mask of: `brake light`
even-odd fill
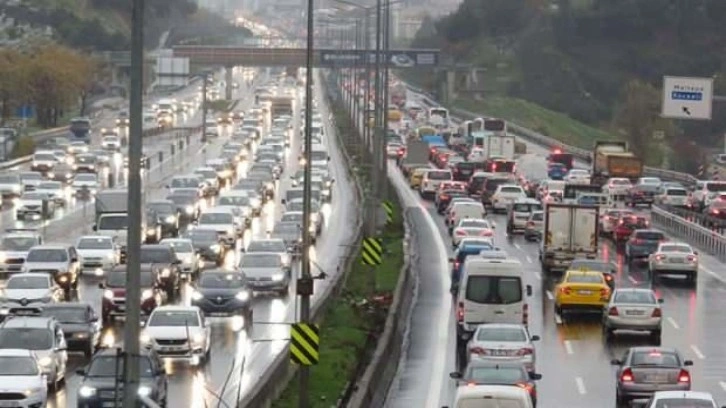
[[[465,236],[467,235],[466,231],[462,230],[457,230],[455,234],[455,235],[460,236]]]
[[[528,309],[529,311],[528,304],[526,303],[524,303],[522,307],[522,324],[526,326],[528,325]]]
[[[403,149],[399,149],[397,153],[399,157],[400,156],[403,156],[405,154],[405,150]]]
[[[535,225],[536,224],[532,221],[528,221],[526,225],[528,226],[526,227],[534,227]]]
[[[454,266],[455,269],[458,269],[460,267],[461,263],[459,261],[455,261]]]
[[[564,295],[570,295],[571,293],[571,289],[568,287],[562,287],[560,290],[560,292]]]
[[[449,198],[449,196],[445,194],[442,194],[439,196],[440,200],[445,200]]]
[[[656,260],[656,261],[660,262],[666,259],[665,255],[660,254],[655,256]]]
[[[632,237],[631,242],[636,245],[643,243],[643,240],[642,240],[638,238],[633,238]]]
[[[457,307],[457,321],[459,322],[463,322],[464,318],[464,306],[463,302],[460,302]]]
[[[431,154],[435,153],[436,149],[435,148],[431,148],[430,151]]]
[[[528,393],[532,393],[534,388],[533,387],[531,384],[525,383],[517,383],[516,385],[521,388],[526,390]]]
[[[662,313],[660,308],[655,308],[652,313],[651,317],[662,317]]]
[[[486,350],[480,347],[473,347],[469,349],[470,354],[473,354],[482,355],[486,354]]]
[[[605,288],[603,288],[600,290],[600,294],[601,298],[608,298],[610,294],[610,293],[609,289]]]
[[[517,356],[521,356],[532,355],[534,351],[533,350],[532,348],[527,347],[519,350],[516,353]]]
[[[697,257],[694,255],[688,255],[687,258],[688,261],[691,262],[695,262],[697,261]]]
[[[691,380],[690,375],[688,371],[684,369],[681,369],[681,370],[678,377],[678,382],[681,383],[690,383]]]
[[[631,369],[628,368],[624,370],[623,371],[620,378],[621,382],[633,382],[634,380],[633,374]]]
[[[619,312],[617,308],[618,307],[611,307],[610,309],[609,307],[608,314],[610,316],[619,316]]]
[[[480,235],[481,236],[487,237],[491,237],[493,234],[491,230],[483,230]]]
[[[606,281],[612,281],[613,279],[612,275],[608,274],[604,274],[604,277]]]

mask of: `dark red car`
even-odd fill
[[[614,230],[613,237],[617,244],[624,244],[630,237],[635,229],[644,229],[649,227],[649,222],[644,216],[628,215],[621,218]]]
[[[120,265],[112,270],[108,275],[105,281],[99,284],[99,288],[104,289],[102,300],[102,319],[104,324],[113,322],[116,316],[126,316],[126,282],[127,274],[125,265]],[[158,279],[155,273],[149,270],[142,270],[140,274],[141,310],[142,314],[149,315],[156,307],[162,305],[165,299],[165,293],[161,290]]]

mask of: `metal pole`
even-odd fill
[[[201,129],[202,133],[201,138],[202,143],[206,143],[207,139],[206,140],[207,134],[206,130],[207,106],[207,73],[205,72],[202,76],[203,81],[202,90],[202,122]]]
[[[303,238],[301,268],[302,266],[301,276],[297,283],[297,291],[300,298],[300,322],[305,323],[310,322],[310,298],[312,294],[313,284],[310,269],[310,260],[309,256],[311,244],[310,228],[311,208],[311,169],[312,127],[313,71],[313,22],[314,0],[308,0],[307,31],[306,76],[304,139],[304,169],[303,192],[303,221],[302,230]],[[308,366],[301,366],[300,371],[299,398],[299,408],[309,408],[309,378],[310,372]]]
[[[364,53],[365,57],[365,84],[362,120],[363,120],[364,137],[367,150],[371,154],[373,151],[373,144],[371,139],[371,135],[368,117],[370,94],[370,87],[371,65],[369,52],[370,48],[370,18],[369,11],[371,10],[366,9],[365,26],[365,38],[364,45],[365,49]]]
[[[124,355],[123,408],[136,408],[137,402],[139,375],[138,361],[140,334],[140,253],[142,230],[141,219],[142,215],[141,178],[142,134],[143,60],[143,18],[144,0],[132,0],[132,27],[131,50],[129,127],[128,164],[128,218],[126,298],[127,309],[126,322],[126,329],[124,333]]]
[[[376,7],[375,64],[374,77],[374,119],[373,146],[373,175],[372,179],[373,185],[373,208],[371,209],[372,223],[372,228],[376,229],[377,201],[380,197],[380,185],[381,176],[380,172],[381,168],[381,143],[382,139],[380,134],[381,128],[380,101],[381,91],[380,93],[381,85],[381,25],[381,0],[376,0]]]
[[[355,118],[357,118],[358,98],[357,99],[359,59],[356,59],[353,66],[351,76],[351,86],[349,92],[351,96],[350,105],[350,112],[353,112]],[[357,52],[360,47],[359,28],[360,30],[360,21],[356,19],[354,28],[355,32],[354,41],[354,48]],[[357,119],[354,121],[357,122]]]
[[[389,63],[388,58],[390,46],[390,31],[391,21],[390,0],[385,0],[384,19],[385,23],[383,45],[385,58],[384,62],[383,83],[383,123],[382,138],[383,150],[386,151],[386,146],[389,124],[388,118],[389,94]],[[380,188],[380,196],[382,200],[388,198],[388,181],[387,177],[388,159],[386,153],[381,152],[382,172],[382,176]]]

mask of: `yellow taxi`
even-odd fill
[[[409,184],[412,189],[419,189],[424,175],[431,168],[427,167],[418,167],[420,168],[415,168],[411,171],[409,179]]]
[[[602,273],[597,271],[577,270],[569,270],[565,272],[562,281],[555,288],[555,313],[560,314],[564,311],[570,310],[601,311],[608,304],[611,293],[611,290],[606,281]]]
[[[387,114],[389,122],[397,122],[401,121],[403,116],[400,110],[393,108],[389,109]]]

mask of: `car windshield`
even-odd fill
[[[140,254],[140,263],[162,263],[167,264],[173,262],[173,253],[165,248],[142,248]]]
[[[26,251],[30,249],[34,245],[38,244],[38,239],[34,237],[4,237],[0,242],[0,250],[9,251]]]
[[[198,229],[190,231],[188,235],[190,239],[194,242],[218,242],[218,236],[217,231],[209,230]]]
[[[200,325],[198,312],[192,310],[158,310],[153,312],[149,320],[148,326],[151,327],[157,326],[186,327],[196,327]]]
[[[536,212],[538,213],[533,213],[530,219],[533,221],[543,221],[544,219],[544,213],[542,212]]]
[[[298,224],[292,223],[278,223],[274,228],[274,233],[299,233],[301,228]]]
[[[687,190],[678,188],[672,188],[674,189],[669,189],[666,191],[666,195],[673,196],[687,196],[688,194]]]
[[[56,159],[54,155],[49,153],[44,153],[40,154],[35,154],[33,158],[34,160],[39,161],[55,161],[55,159]]]
[[[229,213],[203,213],[199,219],[199,224],[230,224],[234,223],[234,218],[233,214]]]
[[[176,178],[172,179],[170,187],[175,188],[190,188],[194,187],[194,188],[198,187],[200,183],[198,179],[194,178],[184,177],[186,178]]]
[[[74,178],[75,181],[93,182],[97,182],[97,178],[95,175],[91,174],[77,174]]]
[[[215,170],[196,170],[195,173],[201,175],[203,178],[208,179],[215,179],[217,178],[217,174]]]
[[[499,367],[474,367],[469,370],[466,377],[467,380],[472,382],[484,384],[513,384],[527,381],[527,378],[520,367]]]
[[[625,179],[613,179],[615,180],[611,180],[611,184],[614,185],[622,185],[620,186],[627,185],[631,185],[631,183],[629,180]]]
[[[660,249],[661,252],[667,252],[686,253],[692,253],[692,251],[690,247],[685,245],[662,245]]]
[[[148,205],[148,209],[155,212],[162,214],[170,214],[175,213],[176,209],[173,203],[149,203]]]
[[[328,155],[327,152],[323,151],[311,151],[311,161],[323,161],[327,160]]]
[[[712,400],[700,399],[692,398],[659,398],[656,402],[654,408],[715,408],[716,406]]]
[[[124,358],[117,359],[115,356],[97,356],[92,361],[88,370],[87,375],[90,377],[114,377],[122,375],[124,366]],[[154,377],[151,362],[147,357],[141,357],[137,359],[139,362],[140,376],[145,378]]]
[[[301,212],[297,212],[293,213],[284,213],[280,220],[282,222],[301,222],[303,219],[303,213]]]
[[[0,175],[0,183],[3,184],[12,184],[19,183],[20,179],[16,176],[10,175]]]
[[[630,366],[634,367],[645,366],[654,366],[672,368],[677,368],[681,366],[680,359],[677,354],[672,352],[660,351],[635,351],[632,355],[630,363]]]
[[[593,273],[570,273],[566,278],[565,282],[576,283],[602,283],[603,279],[601,274]]]
[[[527,337],[524,331],[519,328],[508,328],[495,326],[497,327],[482,327],[477,331],[476,340],[481,341],[506,342],[527,342]]]
[[[183,205],[192,204],[195,202],[196,198],[196,191],[194,195],[175,195],[169,196],[166,198],[174,203],[174,204],[179,205]]]
[[[50,330],[46,329],[32,328],[4,328],[0,330],[0,349],[9,349],[40,350],[50,350],[53,346],[53,339]]]
[[[536,211],[542,211],[543,208],[541,204],[537,203],[516,203],[513,207],[513,211],[516,212],[521,212],[526,213]]]
[[[174,249],[176,253],[189,253],[194,251],[192,243],[188,241],[183,241],[175,240],[171,241],[163,240],[161,244],[170,246]]]
[[[486,229],[490,228],[490,226],[488,222],[484,220],[462,220],[460,224],[460,228],[477,228]]]
[[[642,291],[625,290],[621,291],[616,291],[613,301],[614,303],[635,304],[652,304],[656,303],[655,297],[652,292]]]
[[[113,242],[110,238],[104,237],[94,237],[90,238],[82,238],[77,242],[76,248],[80,250],[88,249],[92,250],[103,249],[113,249]]]
[[[41,174],[40,173],[36,173],[32,172],[34,173],[21,173],[20,177],[23,182],[30,181],[41,181],[43,178]]]
[[[62,187],[60,182],[42,182],[44,183],[40,183],[37,187],[37,189],[42,190],[58,190]]]
[[[0,376],[37,376],[39,373],[39,368],[34,358],[27,356],[4,356],[0,358]]]
[[[67,262],[68,260],[67,252],[62,249],[32,249],[29,253],[27,257],[27,262]]]
[[[519,187],[513,186],[502,186],[500,190],[501,193],[512,194],[523,194],[523,190]]]
[[[466,299],[472,302],[483,304],[510,304],[522,301],[522,283],[520,277],[484,276],[473,275],[468,278],[466,289]]]
[[[451,180],[452,176],[450,172],[446,171],[441,171],[431,170],[426,173],[429,180]]]
[[[286,251],[285,243],[281,240],[252,240],[245,251],[249,253],[252,252],[267,252],[282,253]]]
[[[286,206],[285,206],[288,211],[300,212],[303,211],[303,201],[299,201],[295,200],[297,201],[288,202]],[[314,213],[319,211],[320,209],[320,205],[317,201],[313,200],[312,202],[311,200],[311,211]]]
[[[726,183],[706,183],[706,189],[710,192],[722,192],[726,191]]]
[[[106,285],[110,287],[120,288],[126,286],[127,272],[112,272],[109,273],[106,281]],[[150,272],[141,271],[140,276],[140,287],[149,288],[154,285],[154,275]]]
[[[128,217],[124,215],[106,215],[99,218],[98,229],[101,230],[126,230],[128,227]]]
[[[230,206],[243,207],[250,206],[250,198],[243,196],[221,196],[218,201],[218,205],[223,206]]]
[[[281,266],[281,257],[277,254],[250,254],[248,253],[242,257],[240,265],[242,267],[260,268],[271,267],[269,268]]]
[[[658,232],[654,232],[640,231],[641,232],[636,232],[635,237],[636,238],[641,240],[652,241],[659,241],[664,239],[665,237],[662,233]]]
[[[49,308],[44,308],[42,312],[43,316],[53,317],[61,323],[87,323],[89,320],[88,308],[76,307],[51,307]]]
[[[199,284],[200,288],[241,288],[245,285],[244,275],[237,273],[227,273],[223,274],[219,273],[207,273],[203,274]]]
[[[7,281],[6,289],[46,289],[50,287],[49,277],[45,276],[31,276],[15,275]]]

